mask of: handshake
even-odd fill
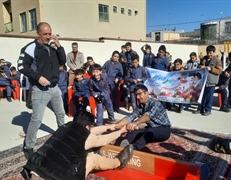
[[[104,96],[100,94],[100,95],[95,96],[95,99],[97,103],[103,103],[104,101]]]

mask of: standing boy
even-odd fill
[[[111,59],[106,62],[102,67],[103,72],[107,73],[109,86],[110,88],[113,100],[113,107],[114,111],[118,111],[118,89],[119,83],[122,79],[123,73],[123,68],[120,62],[118,61],[120,56],[118,51],[114,51],[112,54],[112,55]]]
[[[141,47],[141,49],[144,55],[143,60],[143,67],[146,67],[151,68],[152,61],[154,60],[155,56],[151,51],[151,46],[147,44],[145,44],[145,45]]]
[[[108,81],[108,77],[106,73],[102,73],[102,67],[98,64],[94,64],[92,67],[92,76],[89,82],[89,87],[91,95],[95,98],[97,106],[97,122],[96,122],[98,126],[103,124],[103,113],[104,109],[103,104],[107,110],[108,115],[109,119],[111,122],[115,122],[114,115],[113,107],[112,102],[110,96],[110,91]]]
[[[137,52],[133,50],[132,51],[132,46],[131,42],[128,42],[125,44],[126,48],[125,56],[125,60],[130,68],[131,64],[132,66],[132,56],[136,54],[137,54]]]
[[[213,101],[213,96],[216,84],[218,83],[219,77],[222,71],[222,62],[216,58],[215,59],[215,54],[216,48],[212,45],[210,45],[206,47],[207,57],[205,65],[201,66],[201,68],[206,69],[209,71],[208,76],[206,82],[202,100],[201,104],[199,105],[197,110],[192,112],[195,114],[199,114],[200,113],[205,116],[207,116],[211,114],[212,105]]]
[[[188,70],[197,69],[200,63],[197,59],[197,54],[195,52],[191,52],[189,56],[190,58],[190,60],[188,60],[186,65],[185,66],[185,70]]]
[[[135,110],[137,106],[136,103],[136,99],[134,90],[137,85],[141,84],[145,83],[144,82],[147,78],[147,76],[145,68],[139,65],[139,57],[138,55],[134,55],[132,58],[132,66],[128,71],[127,80],[128,78],[129,87],[131,102],[131,103],[133,110]],[[129,111],[129,108],[127,104],[126,107]]]
[[[68,111],[67,96],[67,91],[68,75],[66,70],[66,66],[65,65],[61,65],[59,68],[59,77],[58,86],[61,91],[62,95],[63,102],[65,113],[69,112]]]

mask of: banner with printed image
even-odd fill
[[[154,96],[156,98],[161,101],[176,103],[183,103],[187,104],[192,103],[201,103],[202,98],[206,80],[208,75],[208,71],[204,69],[200,69],[180,71],[175,71],[169,72],[148,68],[147,69],[147,74],[148,78],[147,79],[144,83],[147,87],[149,91],[150,95]]]

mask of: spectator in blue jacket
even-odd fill
[[[8,76],[6,77],[10,77],[10,68],[12,64],[11,62],[5,61],[5,59],[0,59],[0,67],[4,67],[5,71],[5,74]]]
[[[123,75],[123,68],[120,62],[118,61],[120,56],[118,51],[114,51],[110,60],[106,61],[106,62],[102,67],[103,72],[107,73],[109,86],[110,88],[113,100],[113,105],[114,111],[118,111],[118,88],[119,84],[122,79]]]
[[[76,90],[74,96],[73,95],[73,100],[75,104],[76,108],[76,112],[78,112],[82,107],[82,110],[86,110],[86,108],[89,103],[90,94],[89,85],[89,79],[84,77],[84,73],[85,73],[83,69],[78,69],[74,71],[75,76],[73,88]],[[83,99],[80,103],[79,99],[81,96]]]
[[[14,88],[16,88],[12,85],[11,84],[10,79],[6,74],[5,68],[4,67],[0,67],[0,87],[5,87],[6,89],[7,96],[6,98],[8,102],[12,102],[11,95],[12,97],[12,91],[11,87]]]
[[[89,81],[89,87],[91,95],[95,98],[97,106],[97,121],[96,123],[98,126],[103,124],[103,115],[104,107],[103,107],[104,105],[106,109],[108,114],[109,120],[111,122],[115,122],[114,115],[113,107],[112,102],[110,96],[110,91],[108,81],[108,77],[106,73],[102,73],[102,67],[98,64],[94,64],[91,70],[92,76]]]
[[[151,68],[151,65],[154,60],[155,56],[151,51],[151,46],[147,44],[145,44],[145,45],[141,47],[141,49],[144,55],[143,58],[143,67],[146,67]]]
[[[168,57],[166,55],[166,47],[163,45],[161,45],[158,50],[158,55],[157,55],[152,63],[151,67],[155,69],[161,70],[164,71],[168,71],[170,68],[170,63]],[[171,110],[171,104],[168,102],[162,102],[163,105],[166,109]]]
[[[145,83],[144,82],[147,78],[147,76],[145,68],[139,65],[139,57],[138,55],[134,55],[132,58],[132,67],[129,69],[127,77],[128,79],[129,85],[129,89],[130,93],[131,103],[133,110],[136,109],[137,105],[136,104],[136,99],[134,90],[137,85],[141,84]],[[128,108],[129,110],[129,107]]]
[[[168,71],[170,65],[168,57],[166,55],[166,47],[163,45],[161,45],[158,50],[158,54],[155,58],[153,62],[152,60],[152,63],[151,67],[155,69],[166,71]]]
[[[128,42],[125,44],[126,48],[125,56],[125,60],[130,68],[131,65],[132,67],[132,56],[136,54],[137,54],[137,52],[133,50],[132,51],[132,46],[131,42]]]
[[[123,45],[121,47],[120,57],[123,58],[124,61],[126,58],[125,54],[126,52],[126,47],[127,46]]]
[[[14,80],[17,80],[20,85],[20,79],[21,73],[18,71],[17,71],[16,67],[12,66],[10,69],[11,74],[10,78]]]
[[[67,69],[65,65],[60,65],[59,68],[59,77],[58,86],[61,91],[62,95],[63,103],[65,112],[67,113],[68,111],[67,95],[67,91],[68,75],[66,69]]]

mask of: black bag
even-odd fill
[[[226,138],[222,138],[218,137],[214,139],[213,139],[211,143],[211,146],[212,150],[218,153],[231,154],[230,143],[231,145],[231,139]]]

